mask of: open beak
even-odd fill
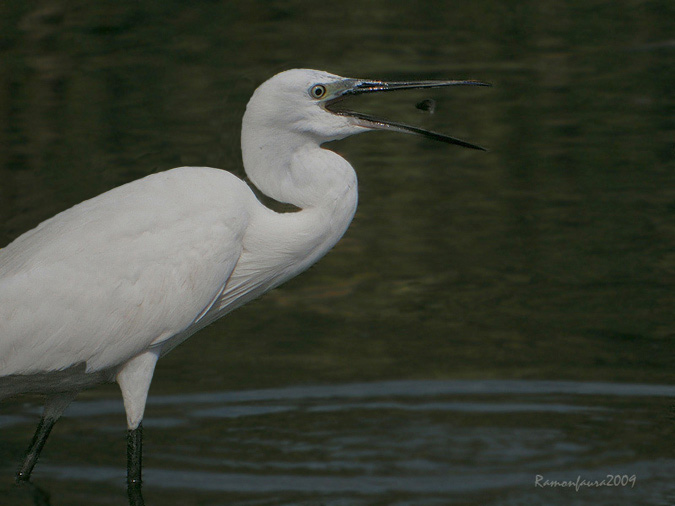
[[[483,147],[447,135],[425,130],[417,127],[397,122],[389,121],[366,114],[335,107],[339,103],[349,96],[378,92],[394,91],[408,89],[433,88],[452,86],[492,86],[488,83],[471,80],[434,80],[389,82],[352,79],[345,79],[340,84],[334,95],[325,102],[325,108],[335,114],[351,118],[358,125],[366,128],[382,130],[388,130],[419,135],[435,140],[474,149],[486,151]]]

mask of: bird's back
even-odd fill
[[[184,167],[150,176],[110,191],[61,213],[21,236],[0,252],[0,376],[62,370],[80,362],[91,373],[120,365],[142,351],[186,329],[217,299],[240,255],[242,238],[250,218],[249,212],[256,199],[244,182],[224,171],[206,168]]]

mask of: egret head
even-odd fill
[[[263,193],[281,202],[291,203],[299,207],[313,206],[335,197],[326,197],[330,194],[343,192],[344,187],[355,187],[355,176],[351,165],[336,153],[318,147],[323,143],[370,130],[387,130],[419,135],[435,140],[475,149],[484,149],[479,146],[448,136],[401,123],[393,122],[343,108],[343,100],[355,95],[416,88],[428,88],[461,85],[486,85],[476,81],[417,81],[395,82],[345,78],[317,70],[295,69],[280,73],[260,85],[251,98],[243,118],[241,143],[244,167],[249,178]]]
[[[389,82],[374,80],[345,78],[325,72],[305,69],[293,69],[275,75],[257,89],[249,102],[244,119],[244,128],[251,128],[266,132],[295,133],[310,137],[320,143],[339,139],[369,130],[387,130],[420,135],[435,140],[475,149],[484,149],[479,146],[452,137],[405,124],[382,119],[342,108],[343,102],[348,97],[361,94],[420,88],[430,88],[462,85],[485,86],[489,84],[476,81],[429,80],[421,81]]]

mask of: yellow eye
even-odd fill
[[[326,93],[326,89],[325,86],[321,85],[314,85],[310,90],[310,94],[313,98],[318,99],[322,98]]]

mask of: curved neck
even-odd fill
[[[350,164],[336,153],[321,148],[319,139],[309,131],[298,128],[291,119],[287,129],[282,129],[269,125],[250,103],[243,117],[242,126],[241,144],[244,168],[248,176],[255,186],[268,196],[280,202],[289,203],[301,208],[320,206],[336,194],[341,194],[346,186],[355,184],[356,177]]]
[[[259,124],[252,127],[245,116],[242,131],[242,152],[245,170],[252,182],[265,194],[281,202],[293,204],[302,210],[295,212],[278,214],[268,210],[260,228],[264,229],[265,241],[274,251],[278,262],[286,266],[276,281],[276,285],[304,270],[321,258],[342,236],[348,227],[355,213],[357,202],[357,178],[352,166],[343,158],[330,150],[322,149],[317,141],[310,136],[301,133],[273,131]]]

